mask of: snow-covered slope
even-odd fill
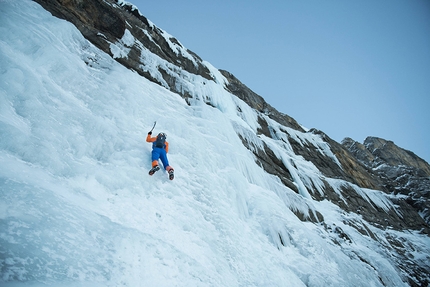
[[[72,24],[54,17],[32,1],[4,0],[0,4],[0,265],[2,286],[35,286],[51,284],[55,286],[407,286],[404,274],[399,273],[387,247],[342,222],[353,221],[374,236],[384,238],[386,234],[407,239],[414,260],[428,261],[430,241],[425,235],[381,230],[363,223],[358,215],[346,213],[328,201],[313,202],[303,185],[317,184],[321,176],[312,164],[293,154],[287,145],[283,146],[268,138],[254,138],[252,131],[258,128],[255,111],[222,88],[223,76],[207,62],[207,67],[218,81],[211,81],[194,76],[196,95],[209,95],[214,108],[195,98],[189,105],[179,96],[125,68],[87,41]],[[243,146],[238,131],[257,146],[264,140],[288,166],[294,159],[291,169],[301,195],[284,186],[277,177],[265,173],[255,162],[253,154]],[[158,121],[154,132],[165,131],[170,144],[169,159],[176,172],[175,181],[169,181],[165,172],[161,171],[150,177],[147,173],[150,167],[150,145],[144,140],[154,121]],[[325,217],[324,224],[301,222],[291,210],[299,210],[304,214],[318,211]],[[383,208],[394,208],[388,202],[371,191],[358,189],[364,196]],[[315,136],[296,133],[297,138],[305,138],[330,155],[330,150]],[[335,186],[341,186],[344,182],[328,179]]]

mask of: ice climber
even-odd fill
[[[166,133],[160,132],[156,137],[152,137],[152,131],[150,131],[147,136],[146,141],[153,143],[152,150],[152,167],[148,174],[151,176],[160,169],[159,164],[159,160],[160,158],[164,168],[168,173],[171,181],[174,177],[174,170],[169,164],[167,156],[169,144],[166,140]]]

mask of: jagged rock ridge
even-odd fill
[[[210,66],[194,53],[183,47],[179,41],[154,25],[133,6],[122,1],[104,0],[81,1],[77,0],[34,0],[55,16],[72,22],[89,41],[128,68],[135,71],[144,77],[177,93],[190,103],[191,98],[201,99],[216,108],[214,101],[204,95],[195,95],[187,86],[194,81],[200,81],[204,84],[214,81],[257,111],[259,128],[253,133],[238,129],[237,133],[246,147],[255,155],[255,159],[264,170],[279,177],[284,185],[295,191],[318,201],[329,200],[347,212],[362,214],[363,222],[347,222],[363,234],[378,240],[365,225],[370,224],[383,230],[392,228],[401,231],[407,229],[429,234],[428,222],[429,218],[428,199],[429,183],[429,165],[410,152],[399,149],[389,142],[381,139],[371,138],[361,145],[347,138],[340,145],[321,131],[314,129],[307,131],[292,118],[277,111],[230,73],[223,70],[219,71],[225,82],[211,72]],[[408,274],[409,283],[414,286],[428,284],[430,271],[427,265],[409,259],[410,254],[404,253],[405,239],[401,237],[396,238],[388,236],[379,243],[397,254],[395,260],[398,268]],[[272,142],[276,142],[286,150],[292,157],[302,157],[314,166],[317,172],[313,175],[297,174],[298,168],[293,160],[280,157]],[[379,191],[378,196],[391,203],[387,209],[374,203],[363,190]],[[300,219],[316,222],[324,222],[323,216],[317,212],[306,214],[293,210]],[[97,64],[97,59],[88,58],[86,62],[90,65]],[[162,60],[164,65],[153,65],[153,58]],[[344,181],[341,186],[333,185],[332,179]],[[340,237],[347,238],[347,234],[340,230],[336,230]],[[238,107],[239,115],[242,110]],[[297,184],[303,180],[304,184]]]
[[[363,144],[357,142],[349,138],[344,139],[342,143],[357,159],[367,167],[375,172],[385,188],[388,192],[396,195],[400,194],[404,196],[404,200],[410,205],[414,207],[420,213],[427,224],[430,224],[430,202],[429,198],[430,186],[430,168],[429,164],[410,151],[402,149],[392,142],[376,137],[367,137]]]

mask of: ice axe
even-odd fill
[[[155,121],[153,126],[149,133],[153,133],[152,132],[156,125],[156,121]]]

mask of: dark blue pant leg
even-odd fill
[[[157,160],[160,158],[160,153],[158,148],[154,148],[152,151],[152,161]]]
[[[166,169],[169,164],[166,152],[163,148],[162,151],[160,153],[160,158],[163,164],[164,169]]]

